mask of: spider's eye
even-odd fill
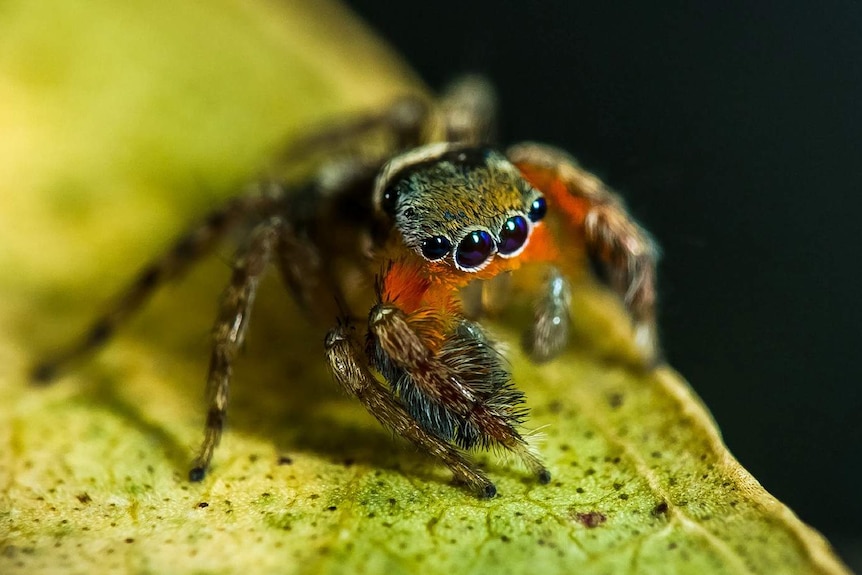
[[[529,231],[529,227],[526,220],[523,216],[517,215],[506,220],[500,232],[500,241],[498,245],[498,250],[501,255],[508,255],[517,252],[524,244],[527,238]]]
[[[394,216],[399,195],[398,191],[393,185],[384,190],[381,200],[381,207],[384,212],[390,216]]]
[[[494,244],[493,239],[487,231],[482,230],[478,230],[470,233],[460,242],[456,250],[455,257],[457,263],[462,267],[467,269],[479,267],[488,260],[493,251]]]
[[[431,260],[437,260],[442,258],[448,254],[452,247],[451,243],[446,237],[440,236],[433,236],[422,241],[421,248],[422,253],[425,258]]]
[[[541,220],[545,215],[547,210],[547,206],[546,201],[543,197],[539,197],[534,200],[530,206],[528,214],[529,217],[532,222],[537,222]]]

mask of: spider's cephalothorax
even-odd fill
[[[223,431],[232,363],[243,341],[259,280],[271,262],[277,266],[300,305],[312,315],[337,324],[325,338],[325,355],[336,380],[381,422],[447,464],[458,479],[486,498],[497,493],[493,483],[467,459],[463,449],[498,447],[515,453],[543,484],[551,476],[520,431],[529,413],[500,353],[479,324],[466,316],[462,288],[478,279],[494,284],[526,263],[540,262],[547,271],[524,342],[533,360],[548,361],[563,349],[568,339],[570,288],[567,276],[583,264],[582,251],[628,309],[645,365],[658,361],[654,314],[655,249],[648,235],[629,217],[617,196],[563,152],[540,144],[520,144],[502,152],[488,146],[493,123],[493,98],[486,83],[471,78],[454,85],[435,108],[416,98],[403,98],[381,112],[313,135],[295,144],[286,157],[333,150],[333,158],[321,166],[320,177],[297,190],[273,184],[265,194],[238,197],[210,215],[162,257],[145,268],[116,305],[100,318],[78,344],[37,366],[33,376],[44,382],[70,361],[104,343],[118,325],[144,302],[160,282],[178,276],[229,232],[249,223],[251,231],[239,252],[216,322],[208,379],[209,406],[204,439],[189,476],[193,480],[202,480]],[[375,131],[391,142],[389,156],[344,154]]]
[[[519,171],[500,153],[488,148],[468,147],[443,143],[423,146],[395,158],[386,165],[376,182],[374,200],[379,209],[391,218],[404,243],[430,262],[448,261],[463,272],[477,272],[489,264],[495,255],[504,258],[517,257],[527,244],[532,229],[544,216],[545,201],[542,195],[524,180]]]

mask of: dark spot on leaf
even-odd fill
[[[585,475],[590,476],[595,474],[596,473],[595,469],[591,468],[590,468],[585,471]]]
[[[278,465],[289,465],[293,463],[293,461],[290,457],[286,456],[280,456],[277,461]]]
[[[622,406],[624,401],[624,397],[622,393],[611,393],[608,397],[608,403],[612,409],[616,409]]]
[[[594,528],[606,522],[607,518],[605,515],[597,511],[592,511],[584,513],[575,513],[575,519],[587,528]]]
[[[621,483],[615,482],[612,486],[614,490],[618,490],[621,489],[622,485]]]
[[[334,506],[330,506],[326,509],[329,511],[333,511],[337,510],[337,507],[333,505]]]
[[[580,487],[577,487],[576,490],[576,492],[580,494],[584,493],[584,489]]]
[[[388,501],[390,505],[395,505],[396,503],[396,499],[392,498],[389,498]]]
[[[133,538],[130,537],[125,539],[125,543],[130,544],[134,542],[134,538]]]
[[[75,496],[80,503],[85,504],[90,503],[92,500],[90,496],[85,492],[82,493]]]
[[[629,495],[624,493],[619,495],[619,499],[622,500],[627,500],[629,499]]]
[[[664,515],[669,511],[669,507],[666,501],[662,501],[653,508],[652,513],[655,516],[660,516]]]
[[[562,410],[562,403],[559,401],[553,401],[549,404],[548,405],[548,409],[551,414],[559,414]]]
[[[206,508],[209,506],[208,502],[199,502],[197,505],[198,508]]]
[[[650,455],[654,458],[659,458],[662,456],[661,452],[657,451],[653,451]]]

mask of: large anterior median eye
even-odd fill
[[[486,262],[493,252],[494,244],[493,238],[487,231],[481,230],[477,230],[470,233],[459,243],[455,253],[455,259],[458,265],[465,269],[476,268]]]
[[[451,243],[446,237],[440,236],[436,236],[424,239],[421,245],[421,250],[424,257],[429,260],[437,260],[442,258],[448,254],[452,247]]]
[[[514,253],[521,249],[525,243],[529,233],[529,226],[526,220],[523,216],[517,215],[506,220],[500,232],[500,240],[498,244],[498,250],[501,255],[509,255]]]

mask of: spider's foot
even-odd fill
[[[496,487],[493,483],[489,482],[480,487],[480,490],[478,494],[479,498],[484,499],[492,499],[497,495],[497,491]]]
[[[201,482],[205,478],[206,474],[206,467],[196,466],[190,470],[188,475],[189,481],[194,482]]]

